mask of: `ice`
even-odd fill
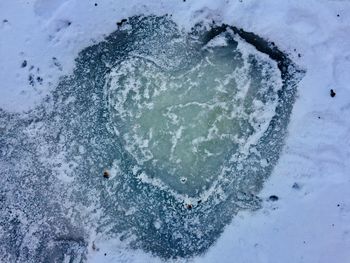
[[[33,255],[43,255],[40,261],[36,257],[34,262],[49,260],[56,256],[58,260],[98,262],[162,262],[159,258],[140,249],[130,249],[130,241],[136,236],[123,234],[116,236],[105,234],[116,225],[123,229],[125,222],[134,220],[133,215],[120,220],[129,210],[131,195],[124,200],[119,197],[118,205],[111,205],[111,213],[107,213],[96,201],[100,196],[105,196],[102,202],[105,206],[117,201],[112,196],[127,190],[118,180],[123,174],[123,164],[121,160],[102,162],[109,145],[85,136],[77,145],[67,138],[77,139],[80,129],[100,130],[85,124],[84,120],[91,120],[75,107],[80,101],[73,96],[63,100],[67,105],[58,109],[72,118],[82,115],[80,125],[57,118],[54,122],[41,122],[43,116],[54,117],[50,112],[57,104],[45,104],[46,110],[32,113],[28,118],[11,113],[37,109],[45,97],[56,89],[61,76],[72,74],[75,66],[74,60],[83,48],[99,42],[117,28],[116,22],[136,14],[169,14],[179,27],[188,32],[197,22],[235,25],[272,41],[308,72],[298,87],[298,97],[292,113],[286,142],[278,163],[259,194],[261,209],[254,211],[240,211],[204,255],[194,258],[194,262],[257,262],[347,262],[349,258],[349,200],[348,196],[350,166],[346,161],[349,157],[349,73],[349,37],[350,9],[347,1],[268,1],[262,0],[220,1],[120,1],[98,0],[98,7],[89,1],[22,1],[2,0],[0,4],[0,70],[0,108],[1,124],[0,149],[1,181],[0,202],[1,218],[0,222],[1,262],[29,262]],[[94,151],[93,147],[86,147],[86,152],[96,157],[97,170],[90,169],[91,160],[85,160],[85,169],[77,170],[86,156],[81,156],[80,146],[84,143],[99,147],[100,151]],[[154,212],[154,217],[143,221],[153,232],[162,231],[164,214]],[[44,79],[42,84],[29,85],[28,79],[31,65],[41,69],[38,76]],[[111,168],[112,181],[100,181],[101,171]],[[169,190],[163,183],[144,176],[157,189]],[[141,167],[134,165],[129,174],[142,178]],[[272,194],[279,196],[279,202],[264,201]],[[60,131],[63,125],[75,127],[68,133]],[[224,196],[225,190],[217,188],[211,192]],[[337,94],[333,99],[328,95],[331,87]],[[264,157],[258,165],[264,167],[269,164]],[[143,211],[151,205],[145,201],[139,210]],[[215,221],[209,219],[204,224],[209,229]],[[184,198],[185,203],[194,203],[198,199]],[[250,84],[239,94],[243,99]],[[75,152],[65,160],[66,150]],[[236,170],[244,171],[245,167],[239,163]],[[89,179],[86,185],[80,183],[85,176]],[[247,147],[254,153],[259,153],[259,149]],[[84,231],[78,232],[76,226],[84,226]],[[80,201],[70,199],[72,192]],[[151,195],[147,191],[142,198],[147,199]],[[28,65],[24,68],[20,67],[25,59]],[[57,58],[60,66],[56,66],[53,57]],[[79,257],[88,250],[87,258]],[[118,149],[114,148],[114,156],[118,156]],[[218,213],[225,218],[224,209]],[[159,243],[146,238],[149,243]],[[189,212],[196,214],[196,207]],[[242,192],[239,200],[245,200]],[[199,231],[190,233],[200,236]],[[163,205],[159,203],[150,210]],[[128,223],[124,229],[133,227]]]
[[[244,54],[237,47],[239,39],[229,32],[219,35],[208,42],[200,45],[196,35],[192,36],[193,40],[180,33],[174,25],[172,29],[175,39],[167,32],[156,29],[155,37],[147,37],[138,44],[149,48],[140,51],[135,47],[136,56],[132,52],[127,59],[116,63],[109,74],[105,87],[105,91],[111,113],[110,121],[114,131],[123,138],[125,147],[143,168],[149,177],[158,178],[176,192],[183,195],[194,196],[210,188],[234,151],[238,151],[242,141],[246,141],[248,137],[258,133],[262,134],[261,123],[265,129],[274,115],[277,102],[277,92],[281,87],[280,72],[274,63],[256,52]],[[164,37],[168,42],[167,47],[157,44],[157,37],[161,42]],[[146,26],[141,30],[153,33],[152,24]],[[240,44],[241,49],[245,48],[245,44]]]
[[[235,214],[244,209],[254,210],[260,207],[261,200],[256,196],[278,159],[296,92],[296,85],[301,72],[279,49],[272,49],[268,42],[232,27],[212,25],[208,28],[199,24],[190,32],[182,32],[169,16],[135,16],[101,42],[86,48],[79,53],[73,74],[63,77],[51,95],[33,110],[23,114],[13,114],[3,111],[1,117],[3,123],[7,176],[2,179],[7,187],[12,187],[11,180],[18,180],[22,174],[18,170],[29,170],[29,179],[18,183],[22,188],[32,190],[32,182],[42,181],[37,190],[49,200],[35,208],[35,200],[25,202],[24,211],[30,210],[28,221],[33,223],[44,208],[48,218],[58,218],[57,222],[46,229],[35,245],[42,248],[44,242],[53,242],[49,248],[33,249],[18,256],[23,260],[32,257],[40,261],[48,256],[52,261],[65,256],[78,261],[77,253],[85,253],[86,234],[83,229],[93,229],[96,243],[101,238],[120,238],[132,248],[146,251],[165,259],[190,257],[204,252],[212,245]],[[54,214],[49,208],[57,202],[61,202]],[[71,229],[72,234],[60,234],[60,229]],[[11,171],[12,161],[22,164]],[[29,224],[20,224],[22,234]],[[108,180],[102,175],[109,170]],[[169,237],[169,228],[173,234]]]

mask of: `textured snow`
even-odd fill
[[[279,162],[260,195],[266,201],[262,209],[254,212],[243,212],[238,214],[213,247],[204,255],[193,260],[197,262],[350,262],[350,198],[349,194],[350,180],[350,85],[350,2],[333,0],[285,1],[252,0],[232,1],[121,1],[95,1],[80,1],[76,0],[58,1],[42,0],[38,1],[2,0],[0,4],[0,108],[15,112],[31,109],[57,84],[59,76],[72,72],[75,57],[82,48],[97,42],[116,28],[116,22],[131,15],[140,14],[172,14],[173,19],[186,30],[199,21],[220,21],[240,27],[273,41],[308,72],[298,86],[299,96],[295,104],[289,127],[289,135]],[[100,250],[90,250],[88,262],[159,262],[160,260],[140,251],[130,250],[120,241],[112,240],[95,244]],[[280,199],[274,203],[267,199],[271,195],[277,195]],[[337,95],[332,99],[329,94],[330,89],[334,89]],[[33,73],[34,83],[29,85],[28,78]],[[28,61],[26,67],[20,67],[24,60]]]

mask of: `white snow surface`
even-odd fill
[[[222,235],[207,253],[189,261],[200,262],[275,263],[279,262],[288,263],[303,262],[307,263],[350,262],[350,0],[231,0],[196,0],[122,0],[118,1],[106,0],[0,0],[0,108],[14,112],[26,111],[39,104],[45,95],[57,85],[59,77],[72,72],[75,58],[81,49],[99,41],[116,29],[116,22],[135,14],[172,14],[172,19],[187,31],[198,21],[215,21],[231,24],[253,32],[276,43],[278,47],[290,55],[295,62],[306,70],[306,74],[298,87],[298,98],[294,106],[285,146],[278,163],[260,195],[265,201],[262,209],[254,212],[242,212],[235,216]],[[112,240],[96,243],[99,250],[89,250],[88,262],[160,262],[161,260],[141,251],[130,250],[120,241]],[[32,64],[35,74],[43,78],[43,85],[36,83],[34,87],[28,84],[28,70]],[[277,195],[280,199],[275,202],[268,201],[269,195]],[[329,95],[331,88],[337,93],[334,99]],[[52,57],[58,58],[59,66],[53,64]],[[24,59],[29,64],[24,68],[20,67]],[[291,187],[296,183],[300,189]]]

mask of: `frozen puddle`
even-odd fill
[[[150,178],[158,179],[177,193],[195,196],[209,189],[228,163],[231,156],[259,139],[274,115],[278,100],[277,93],[282,87],[279,70],[275,62],[270,60],[267,56],[250,49],[231,31],[226,31],[211,39],[201,39],[201,35],[189,35],[180,33],[175,26],[166,22],[164,29],[153,29],[154,25],[145,25],[142,31],[147,33],[137,39],[139,47],[127,53],[125,58],[114,63],[108,76],[105,88],[110,115],[110,125],[122,140],[123,146],[135,159],[145,175]]]
[[[259,209],[260,199],[256,196],[277,161],[296,94],[296,84],[301,74],[290,60],[273,45],[253,34],[227,26],[213,26],[208,29],[198,25],[189,33],[183,32],[167,17],[151,17],[132,17],[102,42],[83,50],[77,58],[74,74],[63,78],[51,97],[36,109],[23,115],[13,115],[0,111],[1,128],[5,131],[2,141],[3,164],[8,175],[0,180],[9,192],[4,195],[7,203],[20,202],[22,207],[6,206],[4,217],[9,227],[14,213],[19,213],[26,219],[17,223],[18,231],[17,239],[35,241],[13,253],[10,240],[0,239],[8,255],[24,260],[33,257],[39,260],[84,259],[87,246],[117,237],[133,248],[141,248],[163,258],[189,257],[203,252],[217,239],[224,227],[240,209]],[[15,186],[29,195],[14,195],[10,190]],[[104,169],[110,170],[111,177],[105,180],[102,176]],[[44,228],[45,222],[51,223]]]

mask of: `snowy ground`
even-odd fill
[[[220,21],[240,27],[273,41],[307,71],[299,86],[299,96],[295,104],[289,127],[289,133],[283,153],[260,197],[267,200],[270,195],[277,195],[280,199],[275,202],[266,201],[262,209],[255,212],[243,212],[236,216],[215,245],[203,256],[192,260],[196,262],[334,262],[345,263],[350,261],[350,157],[350,1],[343,0],[275,1],[260,0],[214,1],[140,1],[136,0],[122,1],[103,0],[90,1],[68,0],[1,0],[0,5],[0,107],[8,111],[17,112],[33,108],[57,84],[59,76],[72,72],[75,57],[82,48],[99,41],[106,35],[116,29],[116,22],[134,14],[172,14],[174,21],[188,30],[196,21]],[[99,243],[100,251],[89,251],[89,262],[154,262],[161,261],[140,251],[129,251],[121,242]],[[337,95],[333,99],[329,94],[331,88]],[[31,74],[33,81],[27,80]],[[22,67],[25,59],[27,65]]]

